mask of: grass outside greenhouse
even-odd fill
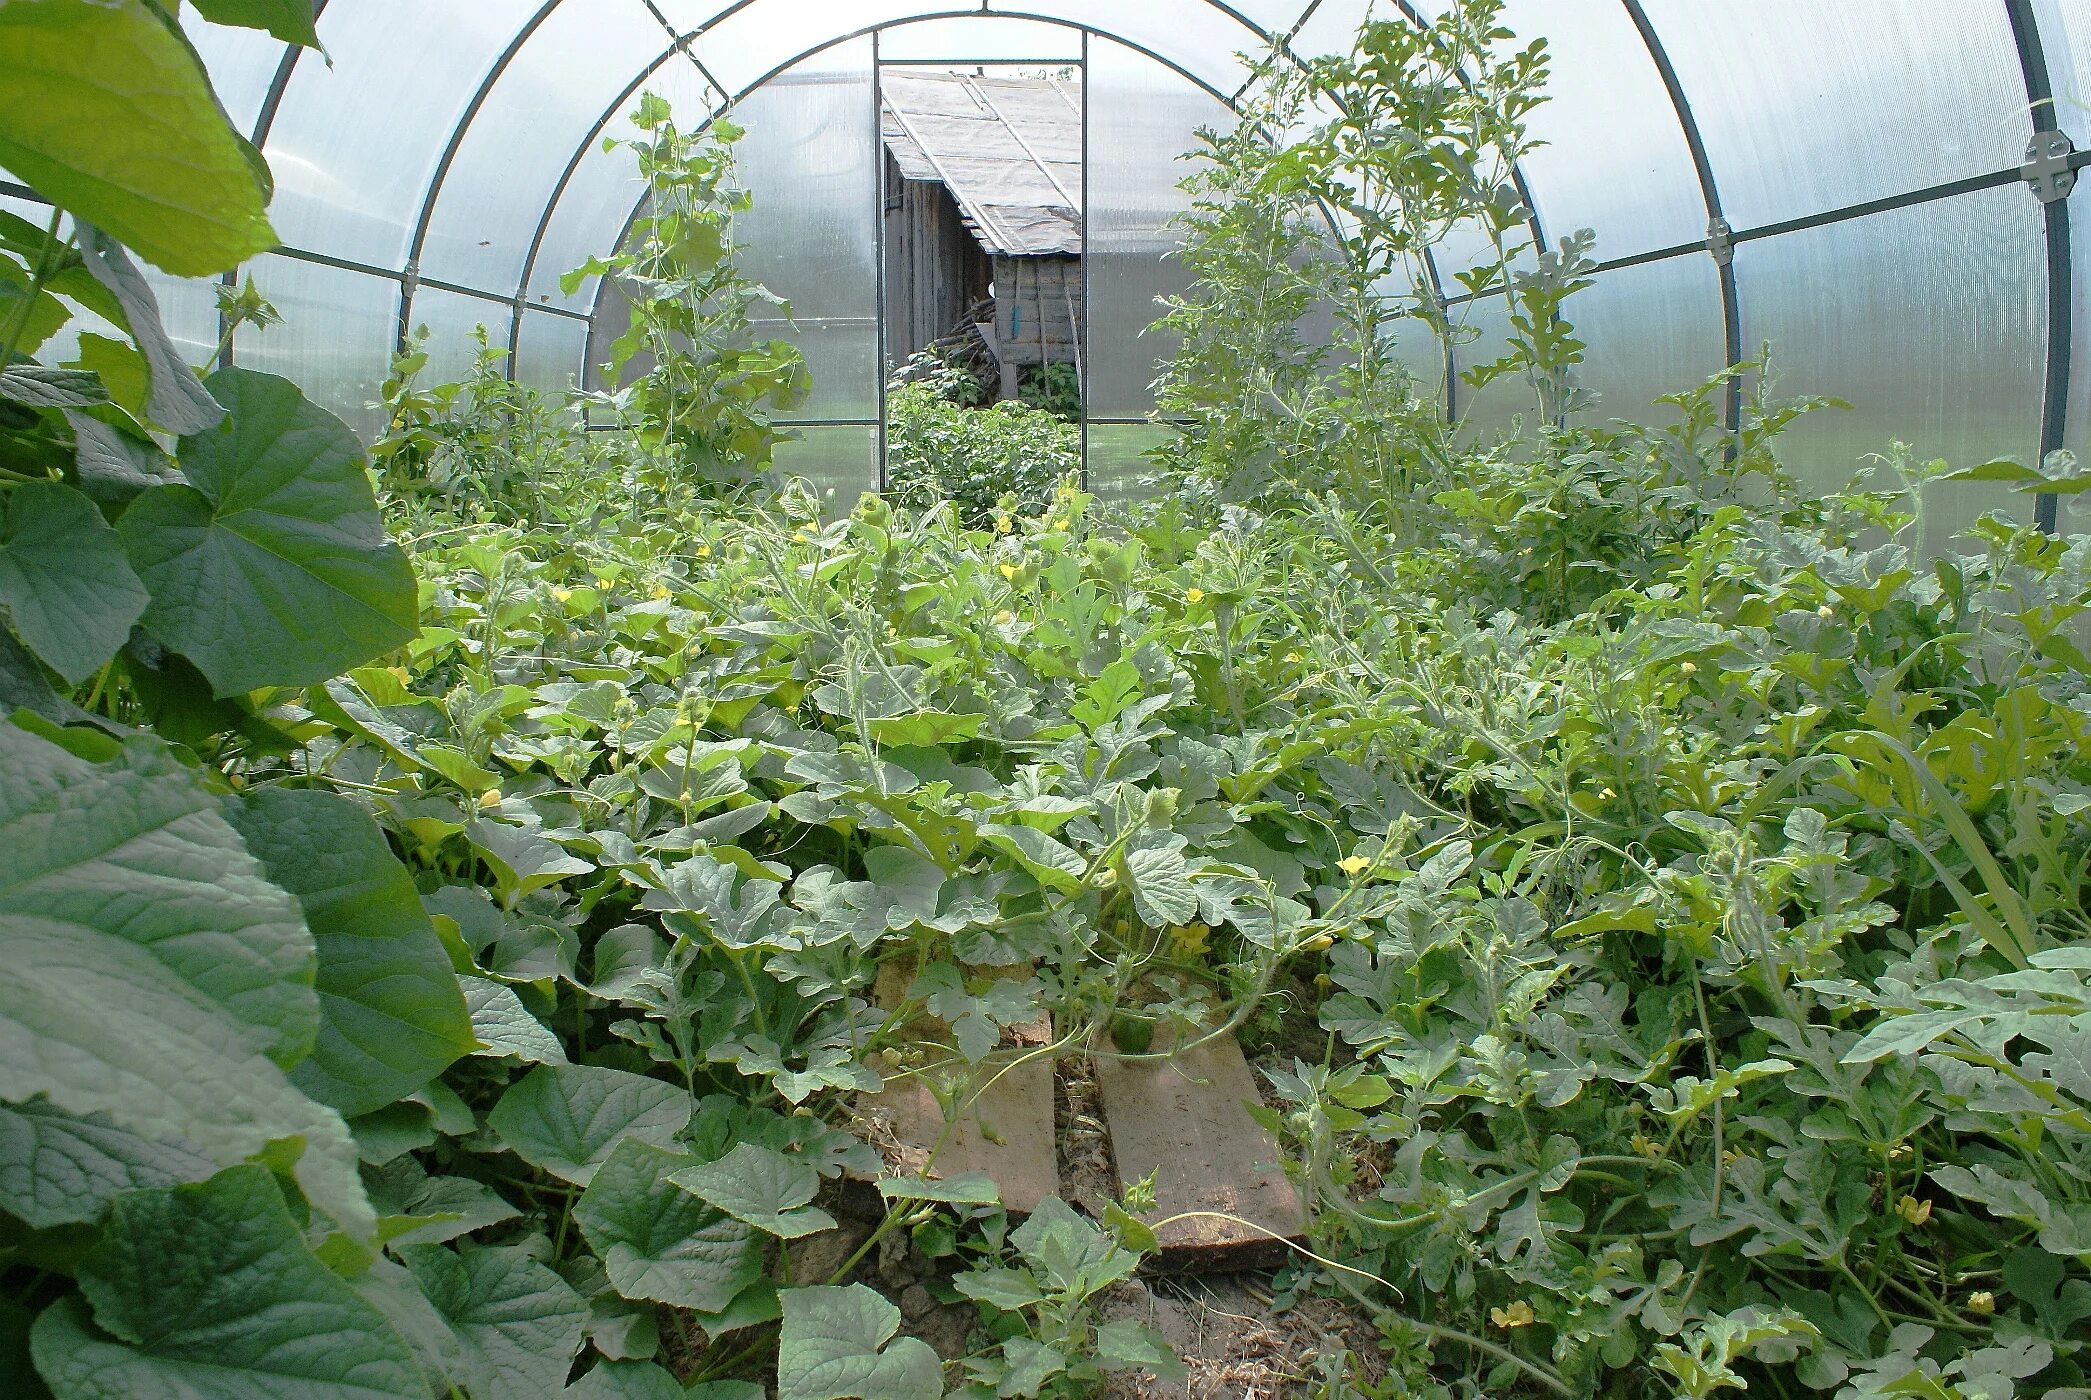
[[[751,260],[741,129],[639,94],[612,153],[645,182],[643,218],[569,278],[614,281],[630,309],[595,387],[558,392],[513,382],[506,350],[403,336],[368,443],[289,379],[176,343],[142,269],[216,278],[277,247],[268,165],[230,123],[183,24],[316,41],[303,3],[0,0],[0,162],[48,206],[44,224],[0,212],[0,1386],[8,1400],[988,1400],[992,1397],[1792,1397],[2091,1397],[2091,537],[2075,531],[2076,459],[1931,463],[1887,441],[1844,490],[1805,488],[1781,453],[1836,402],[1782,390],[1775,344],[1623,421],[1589,413],[1576,301],[1598,267],[1588,234],[1536,247],[1516,171],[1550,80],[1548,47],[1503,28],[1501,0],[1453,0],[1431,25],[1379,19],[1332,58],[1257,64],[1238,119],[1186,158],[1161,353],[1145,491],[1087,489],[1080,380],[1044,366],[1015,401],[935,353],[908,360],[889,387],[885,492],[840,500],[777,465],[820,378]],[[1125,1084],[1218,1101],[1233,1156],[1135,1163]],[[216,284],[224,340],[283,320],[263,275]],[[1046,1146],[1042,1197],[968,1164],[1016,1159],[1027,1082]],[[1940,501],[1965,488],[2023,500],[1931,548]],[[1288,1219],[1183,1203],[1257,1171]],[[1451,234],[1478,251],[1457,306],[1424,273]],[[1477,341],[1476,306],[1506,326],[1499,357],[1431,377]],[[1447,410],[1488,391],[1519,405],[1506,431]],[[1200,1267],[1194,1249],[1223,1236],[1262,1252]],[[1244,1060],[1242,1095],[1201,1067]]]

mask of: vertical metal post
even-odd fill
[[[880,30],[872,32],[871,139],[875,187],[873,191],[875,227],[877,426],[875,436],[875,486],[882,494],[889,486],[888,451],[888,380],[892,369],[889,364],[888,323],[890,317],[887,234],[887,153],[883,141],[883,65]]]
[[[2036,15],[2029,0],[2005,0],[2028,98],[2033,134],[2026,167],[2032,191],[2043,203],[2047,257],[2048,303],[2048,340],[2039,450],[2042,459],[2063,446],[2066,439],[2072,351],[2072,259],[2068,196],[2075,177],[2052,168],[2065,165],[2071,148],[2067,136],[2060,131],[2053,98],[2052,80]],[[2051,534],[2058,530],[2058,498],[2051,493],[2036,497],[2035,520],[2038,527]]]

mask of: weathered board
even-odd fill
[[[858,1095],[855,1108],[887,1146],[893,1165],[911,1174],[927,1167],[938,1179],[979,1171],[996,1181],[1004,1206],[1014,1214],[1026,1214],[1059,1189],[1054,1120],[1054,1066],[1050,1055],[1025,1055],[1031,1049],[1051,1042],[1050,1022],[1042,1020],[1015,1031],[1016,1046],[1002,1046],[974,1067],[957,1100],[968,1105],[958,1115],[941,1150],[936,1146],[946,1133],[946,1119],[936,1097],[919,1077],[893,1081],[875,1094]],[[897,959],[883,967],[875,994],[881,1006],[899,1006],[914,969]],[[907,1038],[950,1045],[948,1026],[926,1014],[908,1025]],[[1006,975],[1029,976],[1029,968],[997,969]]]
[[[1265,1267],[1278,1262],[1286,1250],[1280,1240],[1302,1237],[1305,1223],[1299,1195],[1283,1171],[1284,1154],[1276,1140],[1247,1111],[1258,1098],[1253,1076],[1237,1041],[1224,1036],[1162,1060],[1098,1059],[1097,1074],[1118,1175],[1126,1187],[1153,1173],[1157,1204],[1150,1223],[1189,1211],[1213,1213],[1160,1226],[1160,1268],[1173,1271],[1213,1271]],[[1259,1229],[1216,1216],[1238,1217]]]

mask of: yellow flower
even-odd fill
[[[502,799],[502,795],[498,788],[484,790],[479,799],[479,806],[483,809],[491,809],[497,807]]]
[[[1680,669],[1684,675],[1689,676],[1696,674],[1698,668],[1694,662],[1688,660],[1683,662]]]
[[[1066,530],[1068,522],[1064,518],[1055,517],[1049,521],[1049,529],[1056,531]]]
[[[998,514],[994,519],[993,526],[995,534],[1006,534],[1012,529],[1013,523],[1011,517],[1007,514]]]
[[[1818,607],[1817,612],[1818,616],[1823,619],[1828,619],[1834,616],[1834,611],[1832,607],[1826,603]]]
[[[1205,923],[1195,921],[1172,928],[1171,934],[1175,955],[1180,959],[1189,959],[1201,955],[1206,951],[1211,930]]]
[[[1995,1301],[1993,1293],[1987,1289],[1971,1293],[1968,1299],[1968,1309],[1979,1316],[1989,1316],[1995,1312]]]
[[[1005,580],[1013,580],[1018,572],[1016,566],[1006,563],[998,566],[998,571]]]
[[[1896,1210],[1911,1226],[1921,1226],[1927,1223],[1932,1213],[1932,1203],[1928,1200],[1920,1201],[1912,1196],[1905,1195],[1897,1203]]]
[[[1014,615],[1009,609],[1003,609],[994,614],[993,621],[997,626],[1005,626],[1014,621]]]
[[[1284,659],[1288,664],[1297,664],[1301,663],[1303,659],[1301,653],[1295,650],[1287,652]]]
[[[613,587],[612,580],[606,577],[597,577],[594,582],[597,589],[606,591]]]
[[[1338,862],[1339,868],[1346,874],[1354,877],[1361,874],[1372,866],[1372,859],[1363,855],[1353,855]]]
[[[792,539],[794,542],[805,543],[809,541],[811,537],[803,528],[793,530]]]
[[[1306,940],[1300,946],[1302,951],[1315,952],[1324,950],[1332,946],[1334,939],[1333,933],[1322,933]]]
[[[1498,1328],[1513,1329],[1531,1325],[1536,1321],[1536,1315],[1530,1303],[1523,1299],[1517,1299],[1506,1307],[1491,1307],[1490,1319]]]
[[[404,685],[410,685],[412,681],[412,676],[404,666],[394,666],[389,668],[389,673]]]
[[[563,604],[569,601],[572,595],[570,590],[563,588],[553,588],[552,595],[557,602]]]
[[[701,544],[697,546],[695,553],[697,558],[709,558],[712,554],[712,547],[708,544]]]
[[[1599,792],[1599,797],[1604,800],[1610,800],[1616,797],[1616,792],[1612,787],[1606,786]]]
[[[671,597],[670,590],[664,585],[656,585],[652,591],[652,597],[656,600],[665,600]]]
[[[1204,600],[1206,595],[1202,589],[1193,587],[1186,592],[1185,597],[1187,602],[1194,605]]]

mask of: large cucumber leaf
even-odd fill
[[[475,1047],[472,1022],[455,972],[405,868],[391,851],[376,824],[351,802],[330,793],[273,789],[248,796],[227,812],[272,881],[298,898],[317,945],[320,1026],[313,1054],[293,1069],[291,1080],[308,1094],[349,1117],[375,1111],[412,1092]]]
[[[8,0],[0,15],[0,163],[58,205],[109,232],[163,270],[186,278],[215,274],[275,246],[278,240],[265,215],[266,192],[237,135],[225,121],[200,64],[179,33],[142,0]]]
[[[588,1305],[562,1278],[519,1247],[476,1250],[463,1256],[441,1245],[417,1245],[398,1251],[424,1292],[452,1329],[461,1350],[456,1367],[471,1394],[502,1400],[550,1400],[561,1392],[573,1359],[584,1342]]]
[[[207,19],[218,24],[262,30],[287,43],[313,48],[319,48],[315,27],[314,6],[310,0],[190,0],[195,9]]]
[[[297,1174],[310,1199],[352,1232],[367,1234],[375,1224],[356,1169],[355,1147],[339,1115],[300,1094],[283,1071],[309,1051],[318,1030],[314,948],[294,900],[271,883],[220,812],[218,799],[158,741],[132,739],[109,764],[93,764],[11,725],[0,724],[0,937],[0,1102],[22,1102],[40,1094],[71,1115],[101,1114],[148,1139],[188,1141],[222,1165],[236,1164],[278,1139],[302,1139]]]
[[[78,685],[114,656],[145,609],[149,596],[124,555],[120,539],[86,495],[56,482],[28,482],[0,498],[0,610],[23,643],[71,684]]]
[[[705,1313],[721,1313],[748,1286],[763,1277],[763,1252],[755,1230],[672,1182],[673,1173],[696,1164],[691,1155],[633,1139],[620,1141],[574,1206],[574,1220],[602,1259],[612,1284],[624,1298],[660,1302]]]
[[[307,1247],[272,1174],[260,1166],[231,1167],[202,1184],[129,1192],[116,1198],[100,1241],[82,1265],[79,1280],[84,1298],[67,1298],[46,1311],[32,1330],[32,1356],[58,1400],[175,1400],[179,1397],[297,1396],[299,1400],[424,1400],[427,1385],[410,1351],[375,1307],[362,1299]]]
[[[310,402],[286,379],[230,367],[213,375],[207,386],[229,416],[213,430],[183,439],[178,462],[188,483],[156,487],[139,495],[118,524],[134,565],[154,597],[143,624],[195,664],[220,695],[240,694],[265,685],[301,685],[324,680],[411,640],[418,625],[418,594],[407,556],[388,538],[364,467],[361,443],[339,419]]]
[[[780,1293],[783,1319],[777,1375],[779,1400],[938,1400],[943,1395],[941,1362],[927,1343],[913,1337],[894,1340],[903,1320],[899,1309],[867,1286],[789,1288]]]
[[[566,1181],[586,1186],[621,1139],[634,1138],[667,1149],[688,1122],[693,1108],[688,1091],[665,1082],[605,1067],[543,1064],[506,1091],[488,1116],[488,1123],[505,1145],[532,1164]]]
[[[36,1229],[98,1221],[118,1192],[205,1180],[216,1172],[218,1164],[186,1142],[153,1140],[131,1132],[101,1114],[78,1116],[66,1113],[40,1098],[18,1105],[0,1105],[0,1208]]]

